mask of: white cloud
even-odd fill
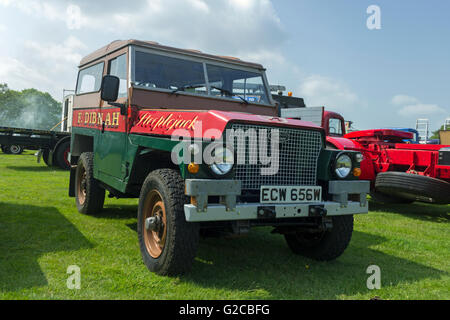
[[[55,3],[51,3],[48,1],[26,0],[0,0],[0,5],[7,7],[11,7],[16,8],[25,13],[34,16],[51,20],[65,20],[65,16],[61,4],[56,1],[51,1]]]
[[[411,105],[407,105],[402,107],[398,112],[399,115],[407,117],[416,117],[431,116],[443,114],[446,114],[446,110],[434,104],[425,104],[417,103],[419,104]]]
[[[86,45],[78,39],[72,36],[70,36],[61,43],[31,41],[29,40],[24,43],[23,50],[24,55],[20,58],[13,58],[6,56],[0,57],[0,79],[8,84],[11,89],[21,90],[27,88],[36,88],[42,91],[51,93],[54,98],[59,99],[63,88],[68,89],[72,89],[76,80],[76,68],[83,55],[80,53],[87,49]]]
[[[402,94],[398,95],[397,95],[392,98],[391,103],[395,105],[400,105],[415,104],[419,103],[419,100],[416,98],[411,96],[405,95],[400,95]]]
[[[361,106],[361,102],[357,95],[346,84],[341,81],[319,75],[313,75],[304,79],[300,85],[299,90],[300,96],[305,99],[305,103],[309,106],[325,106],[328,108],[338,112],[350,111],[359,106]]]
[[[438,115],[442,115],[448,112],[443,108],[435,104],[427,104],[423,103],[417,98],[412,96],[404,95],[397,95],[392,98],[391,103],[399,107],[396,113],[404,117],[432,117]]]
[[[261,63],[267,67],[285,65],[285,59],[280,51],[273,46],[285,40],[286,34],[270,0],[222,1],[190,0],[185,1],[173,0],[138,0],[130,2],[115,0],[108,1],[108,7],[99,1],[83,0],[71,1],[49,0],[0,0],[0,10],[6,7],[31,17],[29,24],[45,28],[57,28],[59,32],[45,32],[31,38],[26,34],[22,34],[18,45],[13,51],[21,53],[13,58],[7,57],[0,66],[3,80],[21,90],[22,86],[42,88],[42,83],[51,86],[45,90],[59,93],[63,87],[74,88],[76,78],[76,67],[82,57],[99,47],[88,47],[83,43],[94,43],[98,46],[106,44],[111,40],[132,38],[156,41],[160,43],[177,47],[197,49],[211,54],[228,55]],[[18,65],[17,72],[12,73],[10,67],[6,73],[5,61],[13,61]],[[103,44],[99,39],[105,39]],[[26,76],[33,73],[33,77]]]
[[[44,91],[48,91],[48,87],[52,85],[51,81],[46,77],[46,75],[39,72],[33,68],[27,66],[22,62],[16,59],[4,56],[0,56],[0,79],[6,80],[9,87],[13,89],[38,88]]]
[[[442,107],[436,104],[423,103],[417,98],[412,96],[404,95],[397,95],[392,98],[391,103],[397,107],[396,113],[404,119],[409,121],[420,118],[424,119],[428,119],[433,128],[441,125],[444,121],[444,119],[450,116],[450,109]]]
[[[33,51],[33,54],[37,54],[44,60],[51,61],[52,64],[59,63],[59,62],[66,63],[70,63],[76,66],[81,60],[82,56],[79,51],[87,48],[85,44],[78,39],[70,35],[62,44],[56,43],[44,43],[32,41],[28,41],[25,43],[25,47]]]

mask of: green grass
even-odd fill
[[[191,274],[175,278],[164,277],[149,273],[141,260],[137,239],[136,226],[137,199],[120,200],[107,198],[104,213],[98,218],[77,213],[74,199],[67,197],[69,172],[52,169],[36,162],[31,151],[19,156],[0,154],[0,299],[369,299],[375,296],[385,299],[450,299],[450,243],[449,206],[434,206],[416,203],[412,205],[384,206],[371,201],[369,214],[355,216],[355,229],[350,246],[342,256],[333,262],[318,262],[291,254],[281,235],[270,235],[270,228],[254,229],[244,238],[202,240]],[[366,268],[374,263],[381,268],[382,289],[368,291]],[[69,290],[66,286],[68,265],[78,265],[81,269],[81,290]]]

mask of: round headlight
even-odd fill
[[[223,147],[218,147],[214,149],[214,152],[213,163],[209,165],[211,169],[215,174],[220,175],[224,175],[230,172],[233,167],[234,161],[234,157],[233,153],[230,149]]]
[[[351,159],[348,155],[344,154],[341,155],[337,157],[335,164],[335,172],[338,177],[343,179],[347,177],[350,173],[352,169],[352,163]]]

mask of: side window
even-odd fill
[[[343,135],[342,131],[341,120],[336,118],[330,118],[329,121],[329,134],[334,135],[339,135],[339,136]]]
[[[119,93],[118,97],[120,98],[123,97],[127,97],[127,61],[126,54],[124,54],[120,56],[111,60],[110,59],[108,74],[116,76],[120,79]]]
[[[96,92],[100,90],[102,78],[103,70],[104,63],[102,62],[85,69],[80,70],[79,72],[76,91],[76,94],[81,94],[93,92]]]

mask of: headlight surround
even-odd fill
[[[362,153],[356,153],[355,158],[356,162],[361,163],[364,159],[364,157]]]
[[[214,149],[213,164],[212,162],[209,166],[210,168],[213,173],[219,176],[223,176],[227,174],[232,170],[234,163],[234,155],[232,151],[228,148],[220,146]]]
[[[334,170],[336,175],[341,179],[343,179],[347,178],[352,171],[353,166],[352,164],[352,160],[350,156],[346,154],[341,154],[336,158],[335,163]]]

